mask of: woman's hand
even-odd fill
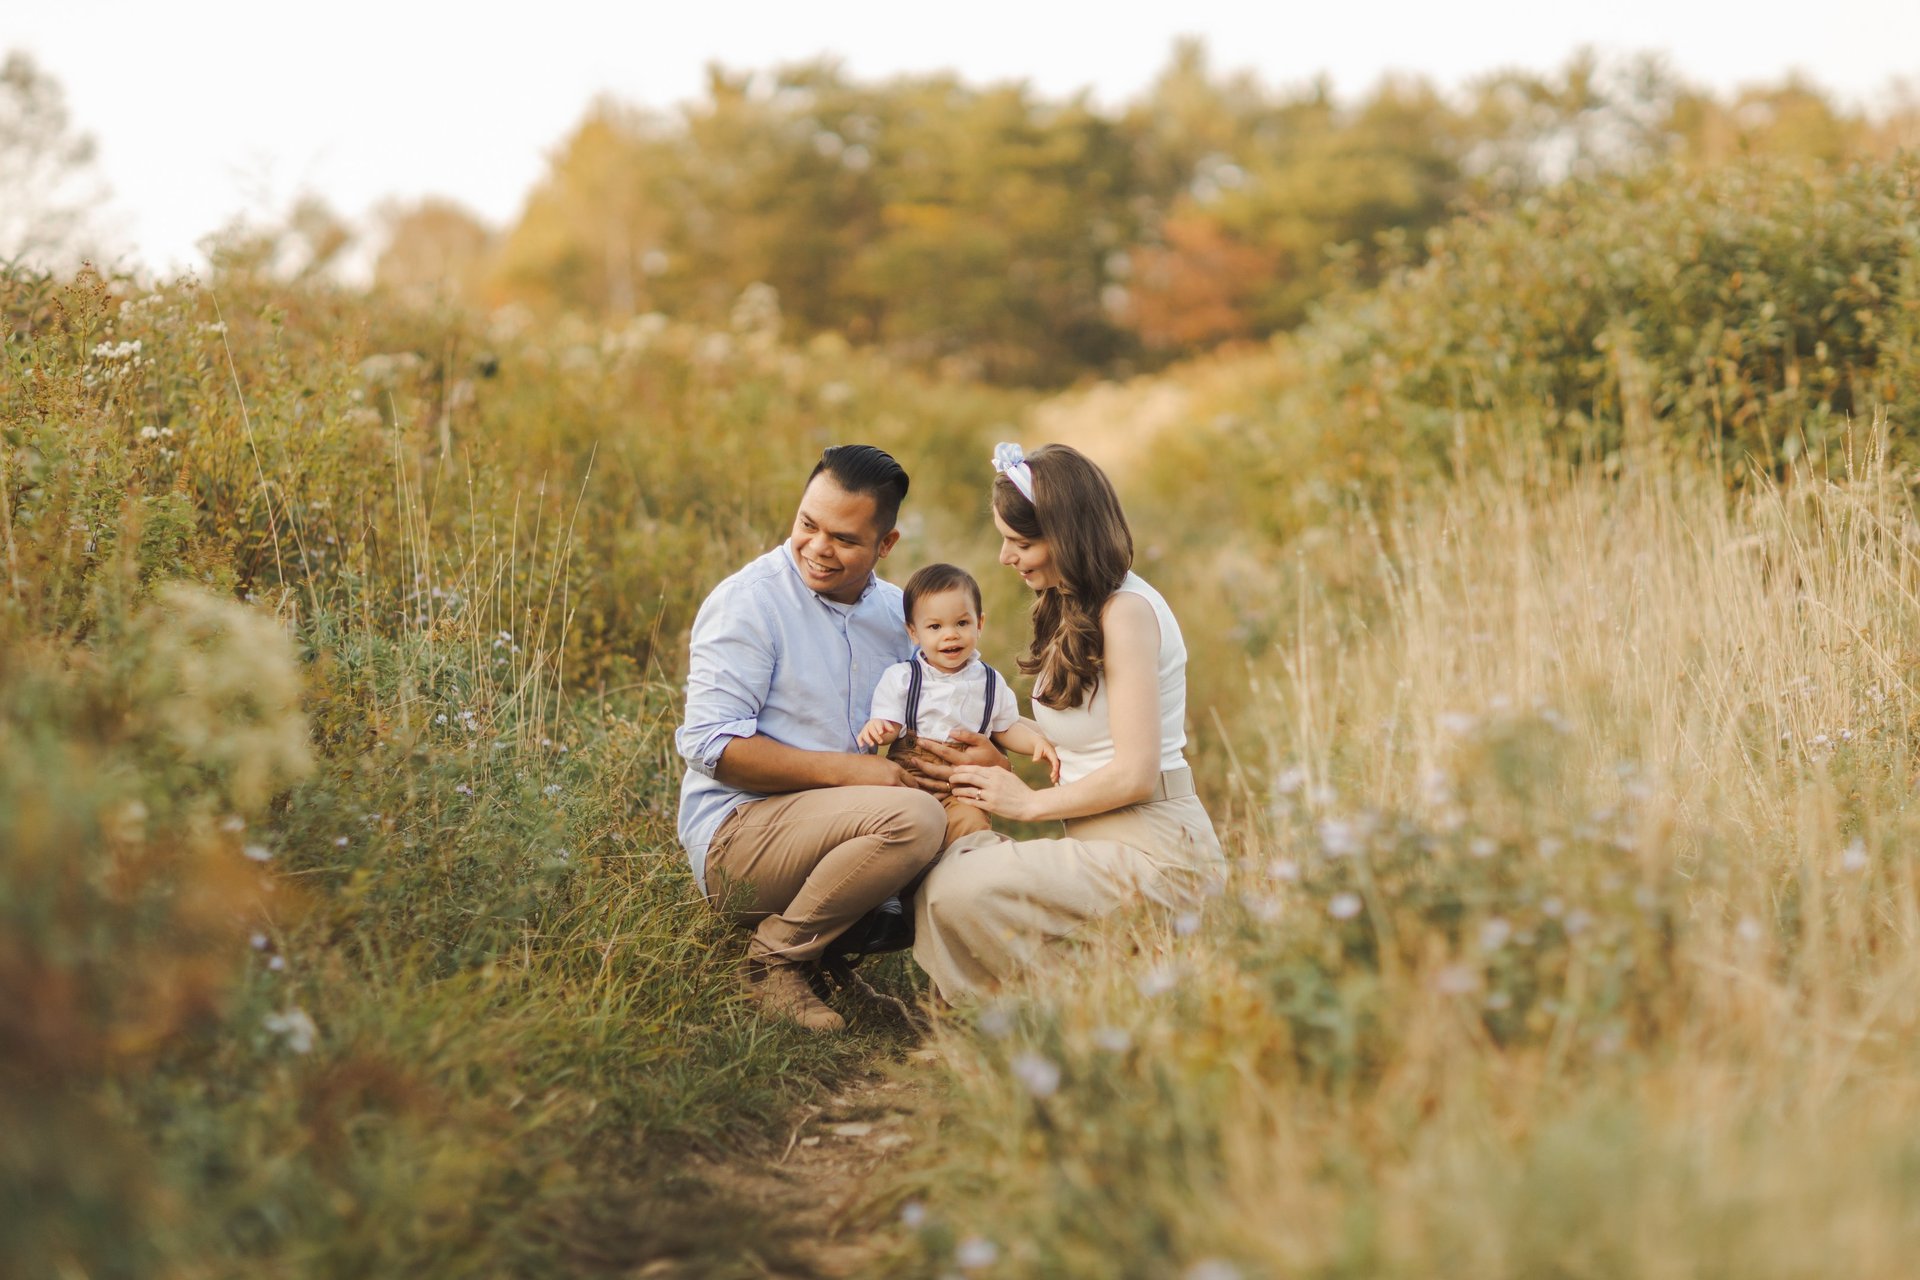
[[[1008,768],[969,765],[955,765],[949,779],[952,794],[957,798],[994,815],[1016,820],[1031,820],[1035,815],[1035,792]]]
[[[916,758],[911,767],[923,780],[920,784],[925,790],[948,791],[952,770],[961,766],[991,767],[1006,770],[1010,767],[1005,757],[986,736],[970,730],[955,729],[947,743],[921,737]]]

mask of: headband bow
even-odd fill
[[[1033,479],[1030,467],[1026,462],[1023,448],[1016,442],[1001,442],[995,446],[992,461],[996,472],[1007,477],[1031,504],[1035,502]]]

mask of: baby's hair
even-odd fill
[[[970,593],[976,617],[983,612],[981,590],[975,578],[961,567],[945,563],[935,563],[921,568],[912,574],[903,588],[903,611],[906,622],[910,625],[914,622],[914,608],[917,600],[921,597],[961,587]]]

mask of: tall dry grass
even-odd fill
[[[1095,946],[940,1040],[952,1093],[939,1118],[945,1157],[924,1183],[924,1262],[996,1255],[1011,1273],[1166,1276],[1905,1276],[1920,1238],[1920,890],[1911,807],[1920,683],[1920,533],[1907,478],[1864,430],[1843,468],[1752,485],[1733,502],[1713,472],[1644,452],[1613,478],[1586,471],[1473,476],[1377,523],[1357,515],[1337,587],[1304,583],[1289,644],[1257,695],[1270,713],[1230,781],[1235,885],[1201,914]]]

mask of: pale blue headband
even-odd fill
[[[1008,478],[1030,503],[1035,503],[1032,472],[1025,459],[1024,451],[1017,442],[1001,442],[995,446],[992,461],[996,472]]]

